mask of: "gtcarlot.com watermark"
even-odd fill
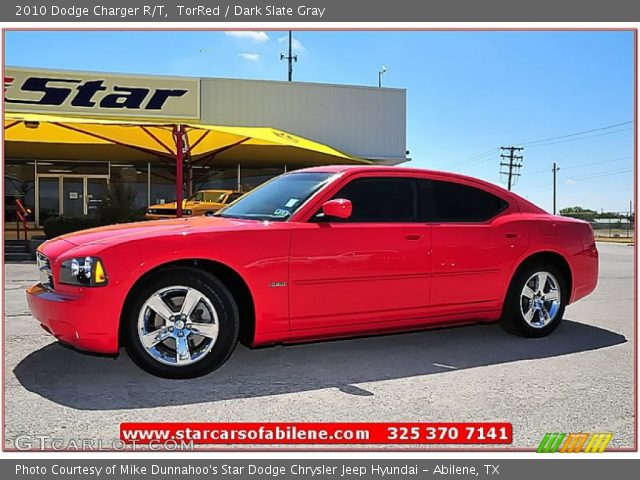
[[[33,450],[72,451],[114,451],[137,450],[181,451],[194,450],[194,445],[193,441],[172,440],[160,440],[142,443],[139,443],[134,440],[125,442],[120,439],[71,438],[59,438],[43,435],[25,435],[16,437],[13,443],[16,450],[26,451]]]

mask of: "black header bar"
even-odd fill
[[[66,22],[70,23],[91,22],[319,22],[547,22],[640,22],[640,9],[637,2],[629,0],[395,0],[387,2],[368,0],[248,0],[160,0],[156,3],[152,0],[14,0],[0,3],[0,22]]]

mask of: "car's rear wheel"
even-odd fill
[[[192,378],[206,374],[220,367],[228,358],[237,344],[239,325],[238,309],[232,294],[216,277],[197,268],[170,268],[155,274],[135,291],[124,319],[124,343],[126,351],[135,363],[148,372],[161,377],[172,378]]]
[[[510,333],[528,337],[540,337],[548,335],[557,328],[563,316],[568,295],[564,278],[561,271],[552,264],[533,264],[520,269],[516,274],[513,279],[508,292],[500,322],[504,329]]]

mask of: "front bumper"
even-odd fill
[[[114,354],[118,353],[118,315],[113,310],[113,300],[108,303],[109,297],[107,290],[85,288],[77,293],[59,292],[46,289],[40,284],[36,284],[27,290],[27,301],[31,312],[45,330],[49,332],[61,342],[79,349],[97,353]]]

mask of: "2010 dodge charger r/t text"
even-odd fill
[[[460,175],[406,168],[369,166],[333,166],[299,170],[275,178],[210,217],[161,220],[97,228],[55,238],[44,243],[37,253],[41,282],[27,290],[30,310],[43,327],[64,343],[92,352],[117,354],[121,345],[141,368],[161,377],[184,378],[203,375],[224,364],[238,341],[254,346],[403,331],[476,322],[499,322],[508,332],[528,337],[542,337],[553,331],[559,324],[566,306],[595,290],[599,256],[589,223],[551,215],[516,195],[492,184]]]

